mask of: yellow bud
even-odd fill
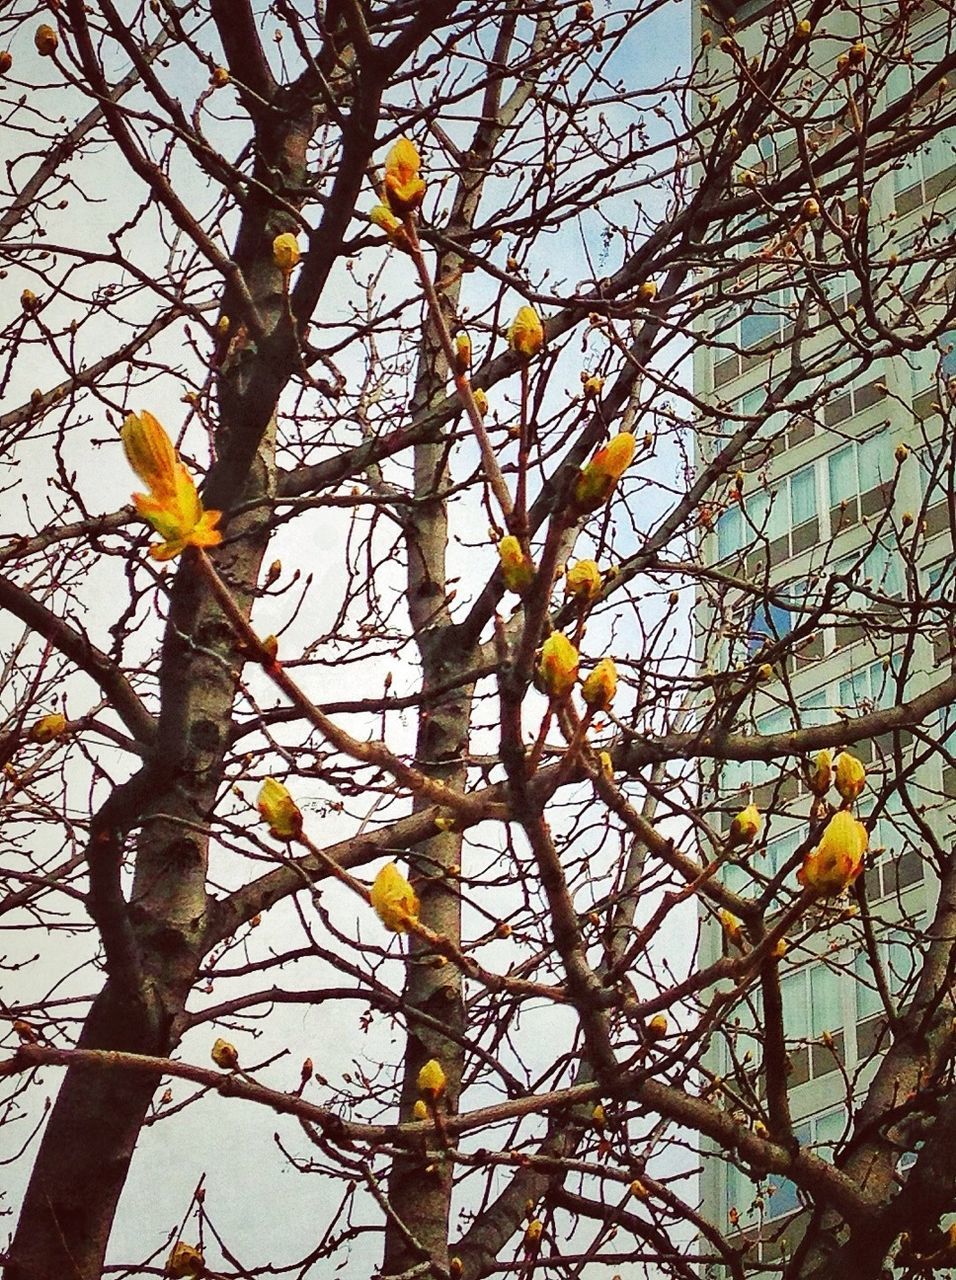
[[[464,375],[469,371],[472,361],[472,346],[470,336],[466,333],[459,333],[455,339],[455,371],[460,375]]]
[[[808,39],[812,32],[812,25],[809,20],[805,19],[797,23],[795,30],[796,36],[801,39]]]
[[[665,1014],[657,1014],[650,1019],[646,1025],[646,1032],[650,1039],[657,1040],[662,1038],[667,1034],[668,1028],[668,1020]]]
[[[538,1219],[532,1219],[528,1224],[525,1231],[525,1243],[530,1246],[534,1246],[539,1242],[543,1232],[543,1223]]]
[[[42,24],[36,30],[34,36],[34,44],[40,56],[52,56],[58,47],[59,39],[57,32],[49,24]]]
[[[38,297],[33,291],[27,288],[22,291],[20,300],[22,308],[24,312],[30,313],[36,310],[38,303]]]
[[[604,378],[598,375],[582,375],[582,384],[585,397],[589,399],[595,399],[601,394],[604,384]]]
[[[758,809],[752,803],[736,815],[731,824],[728,839],[730,844],[748,844],[754,841],[762,829],[763,821]]]
[[[234,1045],[221,1038],[217,1038],[211,1050],[211,1057],[215,1064],[223,1069],[234,1070],[239,1067],[239,1057],[238,1052]]]
[[[591,559],[582,559],[566,571],[565,588],[567,594],[576,598],[588,600],[593,599],[600,592],[602,585],[602,578],[600,570],[596,562]]]
[[[644,1183],[636,1179],[629,1184],[629,1188],[631,1195],[638,1199],[644,1199],[648,1198],[648,1191]]]
[[[422,1121],[428,1119],[429,1113],[427,1105],[422,1099],[417,1099],[413,1107],[413,1119],[417,1121]]]
[[[771,950],[771,954],[774,959],[780,959],[784,957],[789,949],[786,939],[779,939]]]
[[[508,331],[508,341],[513,352],[526,358],[531,358],[541,350],[544,340],[544,329],[540,318],[534,308],[526,305],[519,309]]]
[[[835,762],[835,781],[837,790],[844,802],[849,803],[857,799],[865,788],[866,772],[863,763],[849,752],[845,751],[840,753]]]
[[[599,751],[598,758],[602,773],[609,778],[613,778],[613,762],[610,753],[606,751]]]
[[[549,636],[542,647],[540,663],[538,671],[543,689],[554,699],[559,700],[565,698],[571,691],[577,678],[579,659],[578,651],[562,633],[556,631]]]
[[[592,1109],[591,1118],[594,1125],[598,1130],[603,1130],[606,1124],[606,1115],[604,1107],[601,1103],[597,1103]]]
[[[582,696],[585,704],[592,709],[603,710],[609,707],[615,696],[617,681],[615,664],[610,657],[604,657],[582,683]]]
[[[231,324],[229,317],[226,315],[221,315],[218,320],[216,327],[218,332],[222,335],[228,334]]]
[[[387,929],[401,934],[407,930],[409,923],[417,921],[419,912],[419,901],[412,887],[395,864],[390,862],[380,870],[372,886],[370,894],[371,905]]]
[[[907,511],[904,511],[901,516],[901,523],[902,527],[907,528],[911,526],[914,522],[914,517],[912,513]]]
[[[822,897],[835,896],[852,884],[862,870],[863,858],[868,842],[868,835],[865,827],[845,809],[832,816],[825,829],[818,846],[808,854],[798,875],[799,882]]]
[[[758,668],[758,674],[761,680],[765,682],[774,678],[774,671],[772,665],[768,663],[763,663]]]
[[[535,567],[530,557],[524,552],[518,539],[512,535],[505,535],[498,544],[498,552],[501,571],[506,587],[517,594],[522,595],[534,581]]]
[[[189,1277],[201,1276],[206,1267],[203,1255],[198,1248],[187,1244],[180,1240],[176,1242],[167,1259],[164,1270],[165,1276],[179,1280]]]
[[[637,300],[639,304],[646,305],[650,304],[656,298],[658,290],[657,284],[652,281],[645,281],[639,287],[637,291]]]
[[[436,1099],[444,1093],[447,1083],[447,1079],[444,1071],[438,1060],[433,1058],[427,1061],[420,1070],[417,1077],[417,1086],[420,1093],[426,1098]]]
[[[286,841],[293,840],[301,834],[303,821],[301,813],[285,786],[272,777],[267,777],[264,782],[257,797],[257,809],[264,821],[268,824],[270,833],[276,839]]]
[[[897,463],[901,464],[905,462],[909,455],[909,448],[901,442],[894,451],[894,456]]]
[[[28,734],[30,741],[43,745],[47,744],[63,735],[67,728],[68,723],[66,717],[59,713],[52,713],[42,717],[31,726]]]
[[[828,750],[821,750],[814,759],[812,768],[808,776],[808,784],[811,791],[819,797],[825,796],[830,787],[832,779],[832,753]]]
[[[478,388],[472,391],[474,402],[479,414],[483,417],[487,414],[488,408],[488,401],[485,393],[482,389]]]
[[[850,65],[859,65],[865,60],[868,50],[866,44],[861,41],[853,44],[849,50],[848,57]]]
[[[595,511],[606,502],[611,495],[617,482],[632,461],[636,447],[635,437],[630,432],[623,432],[616,436],[605,446],[597,450],[577,476],[572,493],[572,503],[575,510],[583,514]]]
[[[213,71],[210,77],[210,85],[215,88],[225,87],[230,81],[230,74],[227,68],[220,66],[216,66]]]
[[[464,1265],[462,1259],[456,1255],[449,1258],[449,1264],[448,1268],[449,1272],[450,1280],[459,1280],[464,1271]]]
[[[812,220],[820,216],[820,207],[819,203],[816,199],[811,197],[805,200],[801,207],[801,215],[804,220]]]
[[[722,929],[726,937],[733,943],[739,946],[743,944],[743,936],[740,922],[732,913],[725,909],[721,909],[718,914]]]
[[[443,815],[438,815],[434,820],[434,824],[436,829],[442,832],[454,830],[455,824],[455,820],[453,816]]]
[[[284,232],[274,238],[272,247],[274,264],[286,276],[290,275],[299,262],[300,258],[300,250],[296,236],[290,232]]]
[[[425,194],[426,185],[420,176],[421,158],[417,148],[411,140],[403,137],[396,142],[387,155],[385,165],[385,182],[381,192],[383,201],[394,213],[400,216],[410,213],[419,207]]]

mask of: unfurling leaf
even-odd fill
[[[149,494],[133,493],[133,502],[138,512],[165,540],[150,548],[150,555],[157,560],[168,560],[182,552],[188,545],[203,547],[218,545],[223,537],[216,527],[221,517],[220,511],[205,511],[199,498],[195,483],[180,460],[169,437],[157,419],[144,410],[140,415],[131,414],[126,418],[121,431],[121,439],[127,459],[135,473],[148,486]]]
[[[418,921],[419,901],[411,885],[394,863],[387,863],[378,873],[372,886],[370,895],[371,905],[387,929],[397,933],[404,933],[411,922]]]

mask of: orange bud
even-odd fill
[[[12,53],[8,50],[0,50],[0,75],[5,75],[11,68],[13,64]]]

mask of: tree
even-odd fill
[[[265,1177],[262,1249],[240,1260],[217,1226],[227,1195],[183,1192],[183,1223],[139,1222],[139,1254],[112,1257],[135,1274],[324,1274],[350,1254],[390,1275],[585,1274],[754,1274],[770,1255],[786,1277],[879,1276],[888,1258],[915,1276],[952,1258],[954,918],[946,733],[956,677],[938,668],[953,636],[951,410],[946,381],[955,261],[945,185],[953,48],[950,5],[831,3],[773,7],[749,29],[712,14],[688,58],[668,42],[682,5],[391,3],[56,3],[46,16],[15,0],[0,15],[7,160],[2,220],[6,493],[0,600],[4,613],[4,872],[8,968],[5,1145],[29,1171],[4,1260],[8,1280],[101,1276],[120,1197],[143,1134],[214,1100],[223,1163],[240,1110],[277,1111],[277,1140],[254,1157],[309,1168],[323,1180],[319,1214],[281,1249],[267,1231],[281,1193]],[[831,1031],[785,1023],[790,974],[832,974],[847,957],[872,1040],[846,1063]],[[846,1122],[826,1148],[793,1121],[787,1070],[829,1052]],[[756,1205],[789,1186],[807,1210],[788,1226],[700,1203],[698,1160],[749,1176]],[[781,454],[841,430],[848,448],[831,467],[830,510],[805,517]],[[314,1009],[358,1064],[345,1078],[320,1075],[282,1017],[289,1007]],[[863,511],[839,468],[869,465],[851,415],[868,407],[881,406],[879,505]],[[807,663],[858,638],[843,706],[803,702]],[[759,395],[723,397],[755,362],[767,373]],[[914,880],[928,887],[926,921],[909,914]],[[854,759],[870,753],[862,797]]]

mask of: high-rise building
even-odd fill
[[[697,655],[713,691],[702,713],[709,727],[773,735],[909,701],[953,672],[953,480],[950,378],[956,379],[956,168],[956,131],[937,129],[944,93],[932,71],[956,40],[950,4],[884,6],[863,1],[832,8],[812,31],[803,28],[805,73],[741,147],[736,187],[757,197],[737,220],[723,228],[725,267],[709,285],[717,300],[695,350],[694,390],[703,407],[697,443],[697,470],[714,461],[728,441],[750,432],[699,544],[705,573],[695,614]],[[823,903],[797,922],[779,972],[783,1038],[775,1044],[758,979],[750,982],[713,1036],[708,1065],[729,1108],[756,1125],[765,1107],[769,1058],[783,1055],[795,1139],[830,1159],[841,1148],[891,1034],[889,1023],[919,965],[921,929],[939,894],[933,843],[952,844],[956,749],[947,750],[956,708],[945,708],[917,731],[890,732],[852,748],[867,765],[869,786],[856,809],[871,827],[864,896]],[[765,818],[760,842],[727,858],[719,873],[730,889],[766,902],[768,925],[800,892],[795,876],[808,845],[812,799],[801,758],[717,765],[701,778],[703,805],[718,829],[752,799]],[[796,1187],[712,1149],[704,1155],[701,1192],[705,1216],[750,1246],[744,1258],[754,1272],[792,1250],[801,1233],[801,1203]],[[694,46],[714,74],[714,97],[700,109],[714,118],[715,145],[726,146],[735,84],[767,49],[785,48],[808,6],[724,0],[694,6]],[[711,907],[704,905],[701,936],[704,964],[733,946]],[[881,124],[881,112],[906,98],[909,113],[891,127]]]

